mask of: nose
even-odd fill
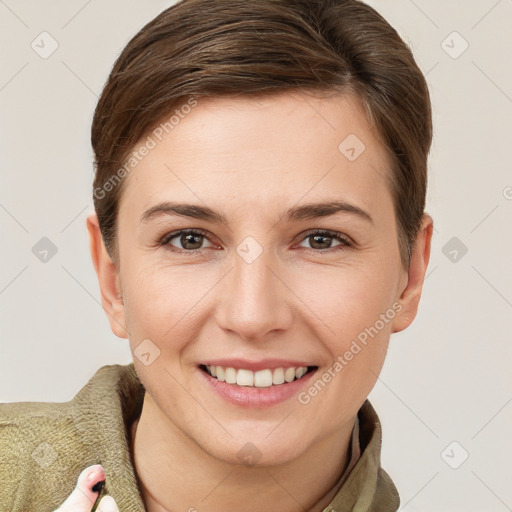
[[[265,250],[253,261],[234,253],[233,267],[223,281],[223,285],[220,291],[222,298],[216,310],[217,323],[224,330],[237,335],[244,340],[253,341],[261,341],[266,339],[280,331],[286,331],[293,323],[293,308],[289,302],[293,296],[285,281],[286,277],[280,269],[279,263],[269,252]]]

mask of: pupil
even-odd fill
[[[188,233],[190,234],[187,234],[183,235],[182,239],[182,243],[184,247],[187,247],[188,242],[194,244],[194,238],[196,241],[196,246],[198,243],[200,247],[201,243],[201,239],[200,241],[201,236],[192,234]],[[192,247],[193,248],[191,249],[196,249],[198,247]],[[191,247],[188,247],[190,249]]]
[[[322,239],[327,240],[330,238],[324,235],[313,235],[314,243],[316,243],[320,240]],[[327,246],[325,247],[321,247],[324,248],[329,248],[329,242],[325,242],[323,245],[320,241],[320,245]]]

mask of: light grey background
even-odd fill
[[[435,137],[431,155],[428,211],[436,220],[432,254],[419,316],[408,330],[392,337],[388,358],[370,398],[383,423],[383,467],[389,472],[400,491],[403,511],[512,511],[512,403],[511,341],[512,285],[511,258],[512,178],[510,152],[512,145],[512,0],[375,0],[368,2],[381,12],[409,43],[430,85],[434,111]],[[166,1],[88,0],[0,0],[0,45],[2,49],[0,72],[0,222],[1,236],[0,295],[0,401],[65,401],[71,399],[101,365],[132,361],[127,342],[114,337],[99,302],[99,289],[90,259],[85,224],[86,214],[91,211],[92,155],[88,136],[95,103],[117,54],[140,27],[173,2]],[[43,263],[31,251],[40,238],[48,237],[59,251]],[[59,44],[55,52],[44,60],[39,54],[50,51],[54,40]]]

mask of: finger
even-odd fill
[[[78,478],[76,487],[66,500],[56,512],[90,512],[95,501],[98,496],[98,491],[93,491],[93,487],[100,482],[105,481],[105,473],[103,467],[99,464],[88,467],[81,472]]]
[[[100,512],[119,512],[119,510],[114,499],[110,496],[105,496],[100,502],[97,511]]]

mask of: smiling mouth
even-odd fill
[[[307,374],[316,370],[317,366],[286,367],[282,367],[271,369],[264,369],[257,371],[253,371],[245,369],[238,369],[231,367],[227,367],[208,365],[200,365],[200,368],[211,377],[225,383],[239,386],[259,388],[266,388],[284,385],[303,378]]]

